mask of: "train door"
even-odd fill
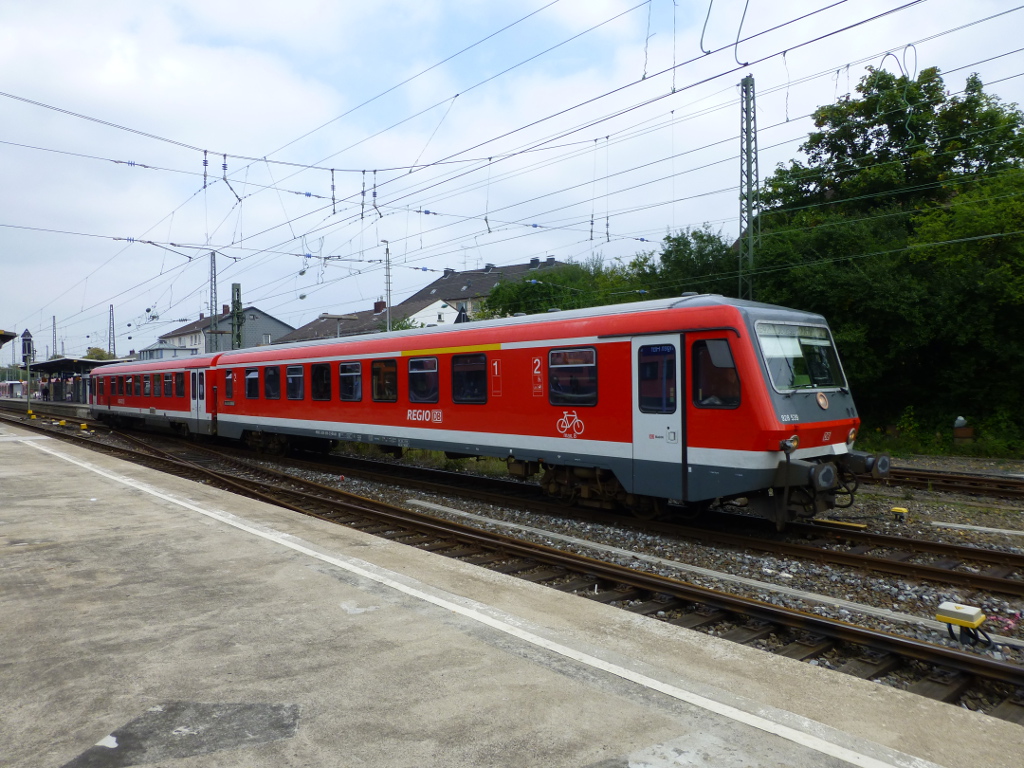
[[[205,407],[205,376],[203,371],[192,370],[190,373],[190,394],[192,429],[198,432],[205,432],[206,430],[200,427],[202,420],[206,420]]]
[[[637,337],[632,340],[633,489],[635,493],[677,500],[685,499],[686,481],[686,450],[684,409],[681,397],[685,390],[683,345],[681,336],[677,334]]]

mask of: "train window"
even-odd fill
[[[128,396],[132,395],[134,377],[129,376],[125,378],[125,389]]]
[[[102,377],[97,377],[97,396],[104,396],[104,385],[105,379]]]
[[[304,399],[304,368],[302,365],[286,366],[286,395],[288,399],[295,400],[300,400]]]
[[[255,368],[249,368],[245,370],[245,397],[248,399],[259,399],[259,370]]]
[[[153,379],[152,383],[153,397],[162,397],[162,378],[161,374],[154,374],[152,378]]]
[[[740,404],[740,383],[727,339],[711,339],[704,341],[695,341],[692,347],[693,397],[695,406],[703,408],[737,408]]]
[[[675,413],[677,405],[676,368],[676,348],[673,344],[642,345],[638,351],[637,375],[638,379],[638,404],[641,412],[667,414]]]
[[[329,364],[312,364],[310,369],[311,387],[311,397],[313,400],[324,401],[331,399],[331,377]]]
[[[372,396],[374,401],[387,402],[397,402],[397,364],[395,360],[377,360],[372,363],[371,370]]]
[[[264,368],[264,397],[267,399],[280,399],[280,393],[281,389],[280,382],[281,376],[280,367],[276,366],[268,366]]]
[[[225,380],[224,395],[226,400],[232,400],[234,396],[234,375],[231,369],[225,371]]]
[[[836,351],[827,328],[819,326],[803,326],[778,323],[757,323],[756,330],[773,385],[780,391],[802,388],[838,388],[847,386]]]
[[[597,359],[596,350],[592,348],[550,350],[548,358],[549,380],[549,403],[557,405],[594,406],[597,402]]]
[[[134,381],[133,384],[134,396],[141,396],[141,383],[142,375],[137,375],[133,377]]]
[[[190,375],[191,381],[190,394],[191,400],[196,400],[197,390],[196,372],[192,371]]]
[[[455,403],[474,403],[481,404],[487,402],[487,360],[485,354],[467,354],[465,355],[454,355],[452,359],[452,398]]]
[[[118,388],[117,395],[124,395],[125,391],[125,377],[119,376],[117,379]]]
[[[205,396],[205,372],[200,372],[196,375],[198,379],[198,400],[204,400]]]
[[[174,388],[176,397],[185,397],[185,376],[184,372],[177,372],[173,374],[174,378]]]
[[[410,358],[408,365],[408,385],[410,402],[427,403],[438,403],[439,391],[439,384],[437,358],[430,358]]]
[[[340,400],[356,402],[362,400],[361,385],[361,364],[358,362],[344,362],[339,364],[339,394]]]
[[[165,373],[163,378],[164,380],[164,394],[168,397],[172,396],[173,392],[173,374],[169,373]]]
[[[151,396],[151,379],[150,375],[145,375],[141,378],[143,379],[142,386],[142,392],[143,396]]]

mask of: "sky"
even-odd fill
[[[740,79],[754,76],[760,179],[799,155],[814,109],[853,92],[868,66],[916,75],[923,67],[939,66],[950,94],[960,92],[972,71],[1006,104],[1024,103],[1023,10],[1015,2],[944,0],[517,0],[288,0],[96,0],[4,0],[0,10],[0,329],[34,334],[38,356],[109,347],[109,307],[114,307],[116,353],[140,349],[211,308],[211,260],[217,271],[216,307],[230,303],[232,283],[240,283],[243,300],[297,328],[320,314],[364,311],[389,294],[395,306],[444,272],[525,263],[534,257],[625,264],[640,253],[657,252],[666,235],[707,224],[731,239],[739,228]],[[0,351],[0,363],[10,362],[11,345]]]

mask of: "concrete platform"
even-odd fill
[[[58,414],[60,418],[75,419],[88,419],[90,415],[90,409],[88,404],[65,401],[53,401],[31,400],[31,407],[36,414],[44,413]],[[0,398],[0,408],[5,410],[18,412],[22,414],[26,413],[26,400],[22,398]]]
[[[716,768],[816,766],[1018,768],[1022,727],[674,627],[332,525],[0,425],[0,765],[10,768],[158,765],[165,768],[398,767],[704,766]]]

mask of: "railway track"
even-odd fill
[[[491,504],[514,505],[543,514],[584,519],[615,526],[630,525],[649,531],[736,549],[770,553],[787,558],[811,560],[836,565],[1019,597],[1024,597],[1024,554],[880,534],[848,529],[836,529],[820,523],[788,524],[785,538],[779,538],[773,526],[760,519],[736,514],[720,513],[710,517],[707,526],[681,525],[669,522],[639,521],[629,517],[572,508],[551,501],[534,485],[469,475],[359,460],[345,460],[340,462],[328,462],[328,466],[380,483],[399,483],[428,492],[451,494],[456,487],[460,496]],[[289,460],[282,460],[282,465],[311,471],[324,472],[325,463]]]
[[[1024,498],[1024,479],[988,475],[957,473],[950,473],[928,470],[901,468],[892,468],[888,479],[876,481],[868,477],[861,478],[866,482],[938,492],[979,495],[998,498],[1019,499]]]
[[[933,699],[955,702],[975,685],[996,686],[1006,698],[988,714],[1024,724],[1024,667],[970,651],[936,645],[730,594],[436,518],[313,483],[197,445],[176,443],[162,448],[153,441],[121,435],[133,448],[102,447],[108,452],[176,474],[197,479],[312,516],[474,564],[680,626],[707,631],[728,640],[749,644],[772,637],[781,656],[807,661],[828,653],[842,653],[841,672],[874,679],[911,664],[926,669],[908,689]],[[73,433],[71,439],[97,444]]]

